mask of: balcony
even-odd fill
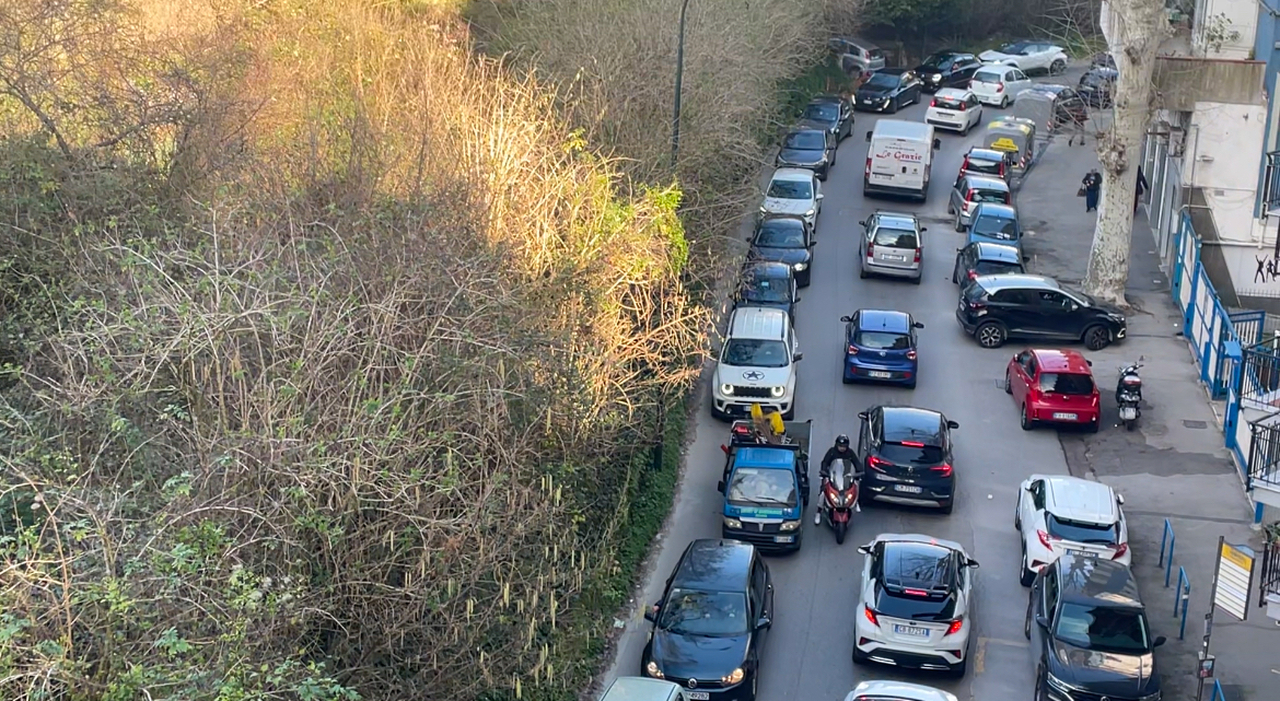
[[[1266,104],[1264,81],[1266,63],[1261,61],[1201,58],[1181,56],[1157,56],[1153,79],[1160,107],[1169,111],[1194,112],[1196,103],[1217,103],[1247,105]]]

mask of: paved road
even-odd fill
[[[1022,631],[1027,595],[1016,579],[1020,548],[1012,523],[1013,504],[1020,481],[1034,472],[1067,474],[1067,467],[1054,431],[1019,431],[1015,409],[998,384],[1014,348],[983,350],[962,332],[953,318],[958,289],[949,281],[956,249],[963,242],[945,211],[950,187],[965,152],[983,137],[980,129],[966,137],[942,132],[928,202],[921,204],[862,198],[861,180],[867,149],[863,136],[878,117],[859,112],[852,137],[840,146],[837,164],[824,188],[826,198],[818,223],[812,286],[801,292],[796,331],[805,356],[799,367],[797,420],[813,419],[815,484],[818,457],[841,431],[856,436],[858,412],[877,404],[915,405],[939,410],[960,423],[956,436],[957,503],[952,516],[884,506],[856,514],[850,538],[840,547],[828,529],[812,525],[812,509],[805,514],[805,542],[800,553],[770,559],[776,590],[774,623],[766,644],[760,680],[760,701],[839,701],[858,681],[870,678],[915,680],[950,690],[961,699],[1030,699],[1033,675]],[[924,673],[897,674],[892,668],[853,667],[851,654],[862,557],[855,548],[882,532],[922,533],[961,542],[981,564],[977,579],[976,638],[969,675],[960,681]],[[841,384],[843,316],[861,307],[907,310],[926,325],[921,334],[920,377],[918,389]],[[685,476],[643,600],[653,602],[684,547],[691,539],[720,536],[720,496],[715,489],[724,460],[719,446],[727,437],[727,425],[710,417],[705,396],[697,418]],[[857,222],[878,207],[917,212],[925,221],[925,278],[920,286],[889,279],[858,279],[855,266]],[[612,676],[639,674],[639,659],[649,630],[638,609],[619,641]],[[894,118],[923,121],[926,102],[899,112]],[[1051,154],[1037,168],[1052,168]],[[999,112],[987,107],[984,123]]]

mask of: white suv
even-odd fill
[[[763,409],[779,411],[787,421],[794,417],[794,396],[796,380],[795,363],[801,359],[794,331],[787,313],[781,309],[761,307],[739,307],[731,313],[727,336],[721,351],[715,374],[711,409],[713,416],[723,419],[747,416],[753,404],[760,404]]]
[[[1033,475],[1021,484],[1013,525],[1022,533],[1022,558],[1019,570],[1022,586],[1030,586],[1038,572],[1065,552],[1073,552],[1115,561],[1127,566],[1131,563],[1126,519],[1121,508],[1124,499],[1105,484],[1069,476]]]

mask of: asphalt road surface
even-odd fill
[[[775,586],[773,625],[763,648],[759,701],[840,701],[860,680],[897,679],[928,684],[951,691],[961,699],[1028,700],[1032,695],[1033,667],[1022,631],[1028,592],[1018,584],[1019,542],[1011,521],[1018,484],[1032,473],[1067,474],[1064,456],[1053,430],[1020,431],[1014,405],[1001,388],[1005,366],[1019,345],[985,351],[960,329],[954,317],[958,289],[950,280],[956,249],[964,242],[946,212],[949,191],[965,153],[983,138],[984,127],[965,137],[939,130],[942,146],[933,165],[931,187],[926,204],[863,197],[861,183],[867,150],[865,134],[881,116],[858,112],[852,135],[839,147],[837,163],[823,189],[826,196],[818,219],[812,285],[801,291],[796,327],[803,358],[799,365],[796,420],[813,419],[812,475],[816,495],[817,462],[839,432],[857,437],[859,412],[877,404],[918,406],[939,410],[961,425],[954,435],[956,447],[957,502],[952,515],[885,505],[865,509],[854,517],[846,544],[838,546],[829,528],[812,524],[813,505],[804,513],[804,545],[798,553],[768,558]],[[927,672],[898,671],[891,667],[855,667],[851,660],[862,559],[858,546],[885,532],[925,534],[960,542],[981,565],[976,577],[975,632],[968,675],[959,681]],[[724,463],[720,445],[727,440],[728,425],[712,418],[704,395],[697,417],[685,475],[644,596],[618,642],[616,661],[608,677],[640,674],[640,658],[651,626],[641,618],[642,604],[655,602],[681,552],[691,539],[720,537],[721,495],[715,490]],[[840,317],[860,308],[904,310],[922,322],[918,388],[841,384],[843,329]],[[928,229],[924,237],[924,279],[919,286],[893,279],[858,279],[856,262],[858,222],[877,208],[915,212]],[[929,95],[920,103],[887,118],[923,121]],[[1002,111],[987,106],[982,125]],[[1052,150],[1036,167],[1053,168]],[[1054,80],[1074,84],[1075,75]]]

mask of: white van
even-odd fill
[[[927,198],[933,154],[940,146],[940,140],[934,137],[934,127],[928,124],[892,119],[879,119],[873,131],[866,132],[866,140],[870,143],[864,176],[864,195],[877,193],[917,196],[922,201]]]

